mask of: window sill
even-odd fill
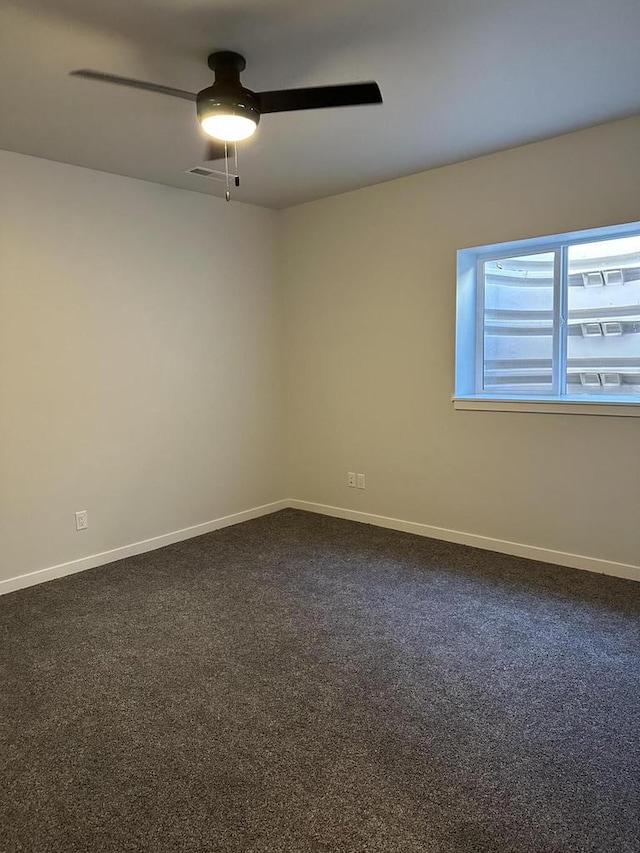
[[[467,397],[453,397],[454,409],[472,411],[486,411],[521,412],[551,414],[569,414],[626,417],[640,417],[640,402],[616,401],[609,400],[601,402],[589,401],[573,398],[530,399]]]

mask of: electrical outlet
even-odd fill
[[[365,489],[366,487],[365,478],[365,474],[361,473],[357,473],[357,488],[360,489]]]
[[[84,530],[88,528],[88,514],[86,510],[75,512],[76,526],[76,531]]]
[[[355,472],[348,472],[348,486],[352,488],[356,488],[356,476]]]

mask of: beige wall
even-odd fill
[[[454,362],[455,255],[456,248],[640,219],[640,119],[631,119],[276,213],[205,196],[0,151],[0,581],[164,534],[288,497],[623,563],[640,564],[640,420],[629,418],[454,411],[451,402]],[[366,491],[346,488],[347,470],[367,473]],[[88,509],[90,530],[75,532],[74,511]]]
[[[640,119],[631,119],[293,208],[283,213],[281,270],[286,327],[289,497],[363,511],[485,536],[636,565],[640,564],[640,420],[635,418],[454,411],[451,401],[454,377],[455,260],[458,248],[640,219]],[[347,470],[366,473],[367,491],[346,488]]]
[[[0,580],[150,538],[282,498],[281,374],[275,250],[277,214],[267,210],[23,156],[0,151]],[[76,533],[74,511],[88,509],[90,529]]]

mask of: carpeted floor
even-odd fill
[[[0,850],[4,853],[152,853],[343,851],[350,853],[535,853],[638,853],[640,849],[640,584],[542,564],[287,509],[277,514],[0,598],[2,689],[0,697]]]

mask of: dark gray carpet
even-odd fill
[[[564,851],[640,852],[640,584],[542,564],[289,510],[278,514],[0,598],[2,685],[1,699],[0,848],[4,853],[97,853],[209,851],[387,851],[553,853]]]

